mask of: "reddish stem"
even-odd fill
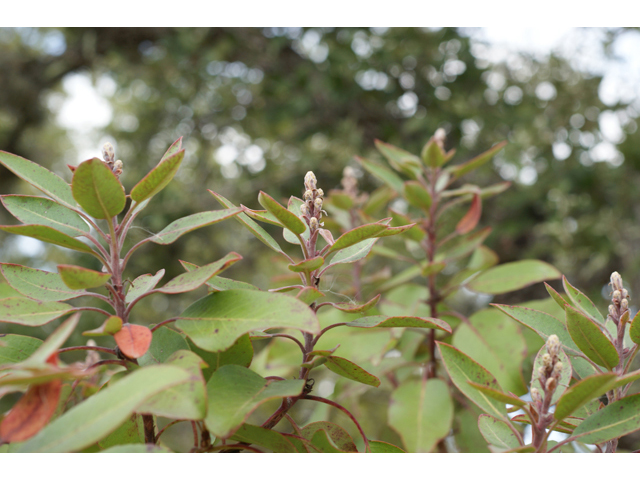
[[[152,333],[159,328],[170,323],[174,322],[180,318],[176,317],[161,322],[156,325],[150,329]]]
[[[63,353],[71,351],[82,350],[89,350],[98,351],[111,354],[116,355],[115,350],[110,348],[105,347],[93,346],[73,346],[71,347],[66,347],[58,350],[58,353]]]

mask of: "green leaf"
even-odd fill
[[[422,159],[425,165],[429,166],[433,168],[438,167],[442,165],[448,160],[439,144],[432,138],[423,148],[421,154]]]
[[[173,178],[177,172],[180,165],[184,157],[185,151],[181,150],[174,154],[164,158],[137,184],[133,188],[130,193],[131,199],[136,202],[139,203],[159,193]]]
[[[191,291],[199,287],[212,277],[225,270],[236,262],[243,258],[239,254],[232,252],[221,259],[212,263],[187,272],[176,277],[168,282],[163,286],[157,289],[158,292],[169,294],[176,294]]]
[[[482,435],[488,443],[504,449],[510,449],[520,447],[520,442],[512,430],[505,421],[499,419],[485,414],[481,414],[478,419],[478,426]]]
[[[568,387],[572,376],[572,366],[569,358],[561,348],[558,354],[558,359],[562,364],[562,369],[558,380],[556,389],[553,394],[550,405],[555,405]],[[545,399],[545,388],[539,381],[540,375],[539,370],[543,365],[543,357],[547,352],[546,343],[538,353],[534,361],[532,373],[531,388],[537,388],[542,398]]]
[[[565,307],[567,330],[576,344],[585,355],[597,364],[612,370],[617,366],[620,360],[616,348],[609,339],[602,331],[596,322],[571,306]]]
[[[295,453],[297,452],[294,446],[285,436],[278,432],[250,424],[244,423],[235,433],[231,438],[232,441],[244,442],[261,446],[270,450],[274,453]]]
[[[317,318],[307,305],[292,297],[282,294],[248,290],[227,290],[213,293],[195,302],[181,314],[176,326],[192,339],[197,346],[209,351],[222,351],[231,346],[240,336],[253,330],[260,330],[268,328],[292,328],[318,334],[320,328]]]
[[[397,193],[392,189],[386,185],[383,185],[372,192],[362,207],[362,212],[368,215],[373,215],[390,201],[397,196]],[[400,180],[400,192],[402,188],[402,180]]]
[[[389,443],[382,441],[370,440],[369,445],[371,453],[406,453],[405,451],[398,447]]]
[[[283,251],[276,241],[262,227],[252,220],[244,213],[240,213],[234,217],[242,224],[255,236],[263,243],[273,250],[279,253],[284,253]],[[221,205],[231,209],[236,207],[228,200],[224,197],[210,190],[208,190]]]
[[[627,384],[636,380],[640,379],[640,370],[637,370],[624,375],[620,375],[617,379],[615,384],[611,388],[612,390],[626,385]]]
[[[640,310],[634,317],[629,328],[629,335],[632,341],[637,344],[640,344],[640,320],[636,320],[640,318]]]
[[[165,270],[161,269],[154,275],[148,274],[144,274],[138,277],[132,282],[126,294],[125,301],[127,304],[154,288],[157,284],[164,276]]]
[[[25,298],[5,298],[0,301],[0,322],[13,323],[28,326],[40,326],[48,323],[53,320],[74,310],[72,306],[64,303],[54,302],[45,302],[41,303]]]
[[[431,452],[438,442],[449,434],[452,424],[454,412],[453,400],[450,396],[449,389],[445,382],[439,379],[425,380],[410,380],[401,384],[392,394],[388,410],[388,424],[401,436],[405,449],[410,452]]]
[[[167,358],[165,365],[171,365],[181,368],[190,375],[189,382],[171,387],[153,396],[136,408],[136,412],[177,419],[200,420],[205,417],[207,405],[204,379],[200,367],[205,364],[198,355],[188,350],[179,350]]]
[[[408,181],[404,183],[403,191],[403,195],[409,204],[417,208],[421,209],[428,214],[432,201],[431,195],[421,183],[417,181]]]
[[[105,450],[115,446],[119,446],[140,444],[144,444],[144,427],[141,416],[134,414],[126,420],[126,421],[110,434],[101,440],[98,445],[101,449]]]
[[[377,223],[359,226],[341,235],[327,251],[326,255],[352,246],[377,235],[379,233],[387,229],[387,225]]]
[[[344,358],[335,356],[329,356],[326,363],[324,365],[333,372],[343,377],[371,386],[377,387],[381,384],[379,378],[371,374],[356,364]]]
[[[500,294],[514,291],[539,282],[558,278],[562,275],[557,269],[544,262],[536,260],[523,260],[496,266],[483,272],[469,282],[466,286],[470,289],[478,292],[490,294]]]
[[[269,381],[249,369],[236,365],[225,365],[216,371],[207,384],[208,408],[205,424],[214,435],[221,438],[227,438],[234,434],[256,408],[263,403],[271,399],[277,398],[294,397],[301,394],[305,384],[304,380]]]
[[[296,294],[296,298],[305,304],[310,305],[314,302],[320,298],[325,297],[325,295],[321,292],[315,288],[311,287],[304,287]]]
[[[571,285],[564,275],[562,278],[563,285],[566,293],[574,307],[575,307],[593,320],[601,324],[605,324],[605,319],[592,302],[586,295]]]
[[[332,306],[338,310],[350,313],[358,313],[365,312],[373,307],[377,304],[380,299],[381,295],[379,294],[367,302],[363,304],[345,303],[331,303]]]
[[[15,155],[0,150],[0,163],[16,175],[29,183],[53,199],[71,208],[75,208],[76,203],[72,194],[71,188],[62,178],[36,163]]]
[[[167,327],[161,327],[154,331],[149,349],[138,360],[139,365],[144,366],[165,363],[176,352],[180,350],[188,350],[189,346],[187,341],[183,335]]]
[[[3,299],[13,297],[18,297],[16,298],[24,297],[24,295],[19,292],[6,283],[0,283],[0,299]]]
[[[492,309],[483,309],[470,316],[467,322],[460,324],[455,331],[451,344],[487,369],[497,380],[504,391],[509,391],[519,395],[525,394],[527,390],[523,375],[521,366],[527,355],[526,342],[517,324],[508,317],[500,312]]]
[[[244,207],[243,212],[254,220],[259,221],[277,226],[281,228],[284,228],[283,224],[272,214],[265,210],[254,210]]]
[[[251,284],[219,276],[212,277],[207,283],[213,290],[217,291],[237,289],[260,290],[259,288]]]
[[[623,436],[636,431],[640,429],[640,394],[636,394],[621,399],[612,403],[584,420],[573,432],[573,436],[577,438],[583,443],[600,444]]]
[[[324,263],[324,258],[320,256],[299,262],[295,264],[289,264],[288,267],[290,271],[297,272],[311,272],[321,267]]]
[[[367,239],[339,251],[330,259],[328,266],[332,266],[337,264],[352,263],[365,258],[370,252],[373,246],[379,238],[376,237]]]
[[[547,291],[553,300],[564,310],[565,307],[568,303],[558,292],[545,282],[544,284]]]
[[[308,226],[300,218],[283,206],[270,196],[261,190],[258,197],[259,203],[270,213],[280,221],[284,226],[286,228],[295,234],[300,235],[304,233]]]
[[[439,248],[434,260],[436,262],[449,262],[456,259],[461,258],[474,252],[476,248],[481,245],[491,232],[491,227],[485,227],[485,228],[468,234],[457,237],[457,238],[445,243],[441,248]]]
[[[339,451],[344,452],[357,453],[358,451],[356,446],[352,438],[347,431],[338,425],[327,421],[318,421],[306,425],[301,431],[301,436],[311,441],[316,433],[317,432],[323,430],[331,441]]]
[[[33,437],[22,444],[18,452],[39,452],[58,453],[79,451],[105,437],[133,414],[135,409],[146,400],[157,393],[173,386],[187,382],[190,376],[186,371],[174,366],[160,365],[138,369],[107,388],[90,397],[55,420]]]
[[[0,226],[0,230],[17,235],[21,235],[37,239],[51,244],[60,246],[82,252],[94,254],[95,253],[90,246],[78,240],[47,226],[41,225],[17,225],[15,226]]]
[[[102,286],[111,278],[111,274],[100,272],[73,265],[58,265],[58,270],[62,280],[66,286],[74,290],[82,290],[90,288],[96,288]]]
[[[508,142],[504,141],[499,143],[490,149],[483,153],[462,164],[452,167],[451,172],[454,178],[459,178],[469,172],[487,163],[492,157],[506,146]]]
[[[387,160],[394,169],[414,178],[418,177],[422,175],[422,167],[420,158],[404,150],[376,139],[375,141],[375,145],[378,150]]]
[[[113,446],[98,453],[173,453],[167,448],[162,446],[150,444],[128,444],[124,445]]]
[[[510,394],[506,394],[498,390],[493,389],[484,385],[475,383],[471,381],[467,383],[477,390],[498,401],[505,404],[519,406],[519,407],[526,406],[527,402],[522,401],[520,398],[511,393]]]
[[[553,334],[557,335],[563,347],[575,353],[583,355],[569,334],[564,324],[556,318],[550,315],[540,311],[523,307],[506,305],[492,304],[491,305],[501,310],[515,320],[539,334],[545,341],[549,336]]]
[[[414,223],[408,216],[400,213],[390,208],[388,211],[389,214],[392,218],[391,227],[405,226]],[[414,241],[419,242],[423,240],[426,235],[425,231],[417,225],[415,225],[405,232],[401,233],[404,237]]]
[[[441,330],[452,334],[451,328],[445,321],[435,318],[427,318],[411,316],[400,316],[388,317],[381,315],[375,316],[369,316],[360,318],[345,324],[346,326],[362,328],[372,328],[376,327],[393,328],[397,327],[420,328],[429,328]]]
[[[117,215],[124,209],[126,202],[124,189],[119,180],[107,165],[98,158],[94,158],[83,162],[76,168],[72,181],[72,192],[75,199],[89,215],[97,219],[109,219]]]
[[[581,407],[585,405],[591,400],[599,397],[611,389],[615,383],[617,376],[611,372],[586,377],[569,388],[561,397],[554,412],[554,418],[561,420],[570,415]]]
[[[330,190],[327,198],[334,206],[342,210],[348,211],[353,207],[354,203],[354,199],[348,194],[343,191],[339,190]]]
[[[114,315],[109,317],[105,320],[101,326],[95,329],[83,332],[82,335],[91,337],[102,336],[106,336],[113,335],[121,330],[123,322],[121,318]]]
[[[59,274],[31,268],[15,264],[0,264],[0,270],[9,284],[19,292],[28,297],[40,301],[57,301],[70,299],[83,295],[84,292],[69,289],[64,283]]]
[[[368,172],[377,179],[390,186],[394,190],[402,195],[403,189],[403,182],[401,178],[391,170],[381,165],[356,156],[355,159]]]
[[[0,365],[13,364],[21,362],[25,360],[35,352],[42,344],[42,340],[35,338],[21,335],[9,334],[0,334]]]
[[[150,238],[153,243],[164,245],[170,244],[183,235],[194,230],[220,222],[236,215],[243,210],[237,207],[224,210],[202,212],[190,215],[176,220],[170,224],[161,231]]]
[[[25,224],[36,224],[48,226],[65,234],[74,237],[81,235],[87,235],[90,231],[90,227],[79,215],[56,202],[44,197],[16,195],[3,195],[0,199],[7,210],[16,218]]]
[[[232,346],[225,350],[220,352],[211,352],[198,348],[189,338],[187,341],[190,349],[206,362],[209,367],[204,369],[203,374],[205,382],[208,382],[214,372],[224,365],[239,365],[248,368],[251,364],[254,352],[252,343],[249,334],[245,334],[238,338]]]
[[[484,393],[471,386],[468,382],[472,382],[489,387],[495,390],[501,391],[497,381],[493,375],[483,367],[459,350],[449,345],[440,342],[436,342],[444,365],[452,381],[462,393],[485,412],[500,418],[506,418],[506,410],[504,405],[500,402],[488,396]]]

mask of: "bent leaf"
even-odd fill
[[[177,172],[184,157],[185,151],[181,150],[171,155],[165,157],[137,184],[133,188],[130,193],[131,199],[136,202],[139,203],[159,193],[173,178]]]
[[[176,326],[192,339],[195,344],[205,350],[216,352],[224,350],[232,345],[242,335],[251,331],[269,328],[292,328],[316,334],[321,330],[316,316],[305,304],[294,298],[282,294],[244,290],[227,290],[213,293],[199,300],[187,308],[176,322]]]
[[[335,356],[329,356],[324,364],[328,369],[337,374],[346,378],[371,386],[377,387],[381,384],[379,378],[371,374],[356,364],[344,358]]]
[[[152,338],[152,333],[149,328],[141,325],[126,324],[114,335],[114,339],[122,352],[128,357],[134,359],[138,358],[145,354],[149,348]]]
[[[597,323],[579,311],[570,306],[565,307],[567,329],[573,340],[583,353],[590,359],[597,364],[605,367],[610,370],[614,369],[618,364],[620,359],[616,348],[605,334],[601,330]]]
[[[565,291],[574,306],[595,321],[601,324],[605,324],[605,319],[592,302],[585,294],[571,285],[563,275],[562,280]]]
[[[388,228],[387,225],[376,223],[359,226],[349,231],[340,236],[328,250],[325,256],[331,253],[350,247],[370,238],[375,236]]]
[[[72,290],[66,286],[59,274],[27,267],[15,264],[0,264],[0,270],[9,284],[19,292],[30,298],[41,301],[58,301],[71,299],[83,295],[83,291]]]
[[[348,432],[338,425],[327,421],[318,421],[306,425],[301,431],[301,436],[309,440],[312,440],[316,432],[323,430],[326,432],[328,437],[340,452],[346,452],[357,453],[357,448]]]
[[[268,400],[275,398],[295,397],[301,394],[304,386],[304,380],[269,381],[249,369],[236,365],[225,365],[215,372],[207,384],[208,408],[205,424],[214,435],[221,438],[228,438],[241,426],[249,415],[261,404]]]
[[[412,452],[422,452],[426,453],[432,451],[438,442],[449,434],[452,424],[454,412],[453,402],[447,384],[439,379],[425,380],[411,380],[402,384],[392,394],[388,410],[388,423],[401,437],[406,450]]]
[[[157,393],[171,387],[189,381],[190,375],[184,370],[170,365],[160,365],[138,369],[107,388],[90,397],[52,422],[35,436],[20,446],[18,452],[45,452],[52,453],[75,452],[95,443],[113,431],[133,414],[136,407]]]
[[[349,313],[359,313],[364,312],[372,308],[377,304],[381,297],[381,295],[379,294],[367,302],[363,304],[343,303],[331,303],[332,306],[337,309]]]
[[[16,195],[3,195],[0,199],[7,210],[16,218],[25,224],[36,224],[48,226],[65,234],[74,237],[90,233],[90,227],[79,215],[56,202],[44,197]]]
[[[211,225],[232,217],[242,211],[239,207],[223,210],[202,212],[187,216],[174,221],[166,227],[160,232],[150,237],[150,241],[157,244],[167,245],[172,243],[183,235],[196,229]]]
[[[99,287],[103,285],[111,278],[111,274],[99,272],[74,265],[58,265],[58,270],[61,278],[66,286],[74,290],[80,290]]]
[[[523,260],[496,266],[481,273],[470,281],[466,286],[470,289],[481,293],[494,294],[500,294],[514,291],[539,282],[560,278],[561,274],[557,269],[544,262],[536,260]]]
[[[94,158],[83,162],[76,168],[72,181],[72,192],[75,199],[89,215],[97,219],[109,219],[117,215],[124,209],[126,202],[124,189],[118,178],[104,162],[97,158]]]
[[[363,317],[345,324],[346,326],[362,328],[371,328],[378,327],[393,328],[397,327],[420,328],[429,328],[438,329],[452,334],[451,328],[447,323],[442,320],[434,318],[428,318],[408,316],[404,316],[386,317],[382,315]]]
[[[60,246],[82,252],[94,254],[94,252],[89,245],[47,226],[46,225],[32,225],[0,226],[0,230],[17,235],[21,235],[37,239],[51,244]]]
[[[0,322],[13,323],[28,326],[40,326],[48,323],[53,320],[74,310],[72,306],[64,303],[54,302],[45,302],[41,303],[25,298],[14,298],[0,299]]]
[[[16,175],[55,200],[74,209],[76,205],[71,188],[62,178],[36,163],[13,154],[4,151],[0,151],[0,163]]]
[[[157,290],[159,292],[167,294],[176,294],[191,291],[199,287],[212,277],[225,270],[236,262],[243,258],[235,252],[231,252],[221,259],[212,263],[195,269],[182,274],[176,277]]]

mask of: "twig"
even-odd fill
[[[109,348],[105,347],[93,346],[74,346],[70,347],[66,347],[58,350],[58,353],[63,353],[71,351],[80,350],[89,350],[98,351],[111,354],[113,355],[117,355],[114,349]]]
[[[175,317],[161,322],[156,325],[150,329],[152,333],[156,330],[162,326],[166,325],[170,323],[174,322],[179,319],[179,317]]]
[[[156,442],[158,441],[160,437],[164,432],[167,429],[171,426],[179,422],[185,421],[187,421],[183,419],[179,419],[171,422],[166,425],[160,430],[156,436]]]

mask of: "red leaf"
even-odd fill
[[[472,201],[471,205],[468,211],[462,219],[458,223],[456,227],[456,232],[459,234],[464,234],[468,233],[474,229],[478,223],[480,219],[482,210],[482,205],[480,195],[475,193]]]
[[[56,379],[43,384],[32,385],[9,412],[0,425],[0,443],[5,442],[9,443],[25,441],[39,432],[49,421],[55,412],[59,401],[62,384],[62,379]]]
[[[121,330],[114,335],[115,340],[122,353],[128,357],[133,359],[138,358],[145,354],[151,343],[152,337],[152,333],[149,328],[140,325],[124,324]]]

